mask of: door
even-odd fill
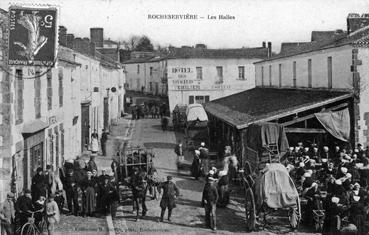
[[[43,143],[40,143],[36,145],[32,147],[31,147],[29,152],[30,154],[29,158],[25,158],[30,162],[30,166],[29,171],[25,176],[25,182],[27,182],[26,185],[28,186],[38,167],[43,167]],[[24,165],[27,166],[28,164]]]
[[[104,99],[104,128],[105,130],[109,130],[109,99],[110,98],[106,97]]]
[[[90,144],[89,138],[90,120],[90,114],[89,116],[90,110],[90,104],[82,104],[81,107],[81,147],[82,153],[86,147],[86,149],[87,149],[89,142]]]

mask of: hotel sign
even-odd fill
[[[174,77],[181,78],[179,79],[187,78],[187,74],[191,74],[193,73],[193,69],[189,67],[172,67],[174,68],[170,68],[172,69],[170,70]]]

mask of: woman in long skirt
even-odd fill
[[[195,153],[194,158],[192,164],[192,176],[195,177],[196,181],[201,175],[201,161],[199,157],[200,153],[200,151],[196,150],[195,149]]]
[[[84,198],[83,203],[84,215],[91,216],[92,216],[95,211],[96,207],[96,199],[95,192],[96,182],[92,177],[92,172],[88,171],[87,174],[87,179],[85,180],[83,190],[84,193],[83,200]]]
[[[95,129],[95,131],[91,136],[91,149],[92,153],[97,153],[99,150],[98,139],[98,135],[96,131]]]

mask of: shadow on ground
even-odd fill
[[[169,149],[173,149],[174,152],[174,149],[176,145],[176,144],[171,143],[159,142],[146,142],[142,145],[144,145],[144,147],[149,148],[154,148]]]

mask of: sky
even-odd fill
[[[346,20],[348,13],[369,13],[369,0],[284,0],[29,0],[27,1],[13,1],[17,3],[24,3],[29,5],[42,4],[57,5],[59,10],[59,24],[67,27],[68,33],[72,33],[77,37],[89,37],[89,27],[104,27],[104,39],[121,40],[127,39],[132,35],[147,35],[155,45],[159,44],[163,46],[171,45],[176,46],[188,45],[192,46],[198,43],[206,44],[210,48],[225,48],[256,47],[261,46],[263,41],[272,41],[273,51],[278,51],[282,42],[293,42],[310,41],[312,30],[324,30],[347,29]],[[148,15],[156,15],[159,14],[187,14],[198,15],[198,20],[149,19]],[[208,19],[208,16],[215,16],[217,19],[219,15],[227,15],[234,16],[235,20]],[[0,8],[8,9],[9,5],[5,0],[1,0]]]

